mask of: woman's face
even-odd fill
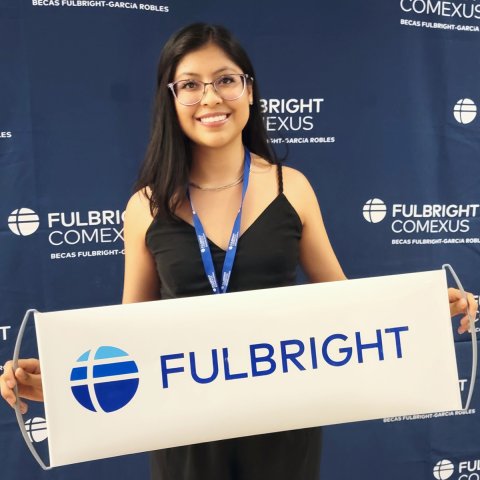
[[[248,81],[243,95],[235,100],[224,100],[217,94],[212,85],[208,85],[201,101],[195,105],[185,106],[175,99],[175,105],[178,118],[181,127],[186,136],[195,144],[199,146],[215,148],[223,147],[236,142],[241,142],[241,133],[249,118],[249,104],[253,99],[251,85]],[[177,66],[173,82],[181,80],[195,80],[205,82],[212,82],[223,75],[243,73],[241,69],[229,58],[221,48],[211,43],[184,56]],[[186,89],[191,85],[186,84]]]

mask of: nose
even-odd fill
[[[215,89],[212,83],[209,83],[205,84],[204,92],[201,103],[205,105],[222,103],[220,102],[224,101],[222,99]]]

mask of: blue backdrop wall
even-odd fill
[[[0,0],[0,365],[10,358],[22,314],[30,306],[45,311],[120,303],[123,266],[122,214],[147,144],[158,54],[171,32],[193,21],[220,23],[230,27],[250,54],[257,72],[267,129],[280,153],[288,149],[289,164],[303,171],[315,187],[333,246],[347,275],[352,278],[435,269],[447,261],[454,266],[469,291],[479,292],[478,260],[480,253],[480,116],[480,4],[475,0],[382,0],[329,2],[325,0],[219,2],[176,0],[131,2],[53,0]],[[394,418],[325,428],[321,479],[480,479],[478,389],[470,411],[431,416]],[[40,472],[27,450],[10,409],[0,404],[0,454],[3,479],[149,478],[147,455],[136,455]],[[38,449],[45,451],[47,433],[42,405],[32,405],[26,421]],[[462,392],[468,391],[470,345],[455,334]],[[35,355],[34,331],[29,331],[23,355]]]

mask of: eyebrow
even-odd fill
[[[216,75],[222,72],[229,70],[235,71],[235,69],[231,67],[226,67],[228,66],[224,67],[223,67],[213,72],[213,75]],[[197,73],[189,72],[183,72],[179,74],[178,77],[185,76],[201,76]]]

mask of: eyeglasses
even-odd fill
[[[238,99],[243,95],[246,86],[247,80],[253,81],[253,78],[247,74],[230,74],[220,76],[212,82],[204,82],[197,80],[190,79],[169,83],[168,86],[178,101],[185,106],[191,106],[200,102],[203,98],[205,94],[207,85],[212,85],[216,94],[220,96],[223,100],[229,101]]]

